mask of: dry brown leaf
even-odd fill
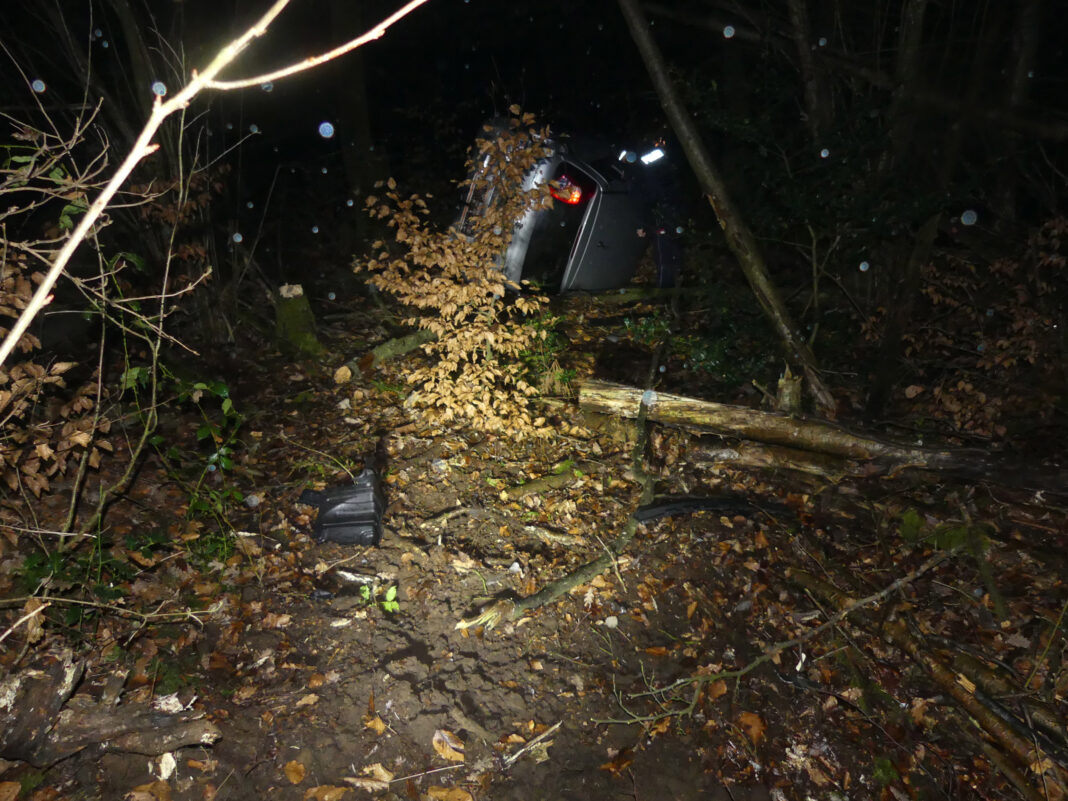
[[[721,679],[709,684],[707,691],[709,698],[712,700],[718,699],[727,693],[728,689],[726,682]]]
[[[317,704],[319,700],[319,696],[310,692],[296,702],[295,707],[299,708],[307,706],[311,706]]]
[[[831,778],[818,766],[809,762],[805,764],[805,769],[810,779],[819,787],[826,787],[832,783]]]
[[[158,780],[153,782],[140,785],[134,788],[124,796],[124,801],[171,801],[171,791],[169,785],[163,781]]]
[[[291,615],[287,614],[267,613],[262,620],[262,624],[264,628],[283,628],[289,625],[292,619]]]
[[[1032,762],[1029,766],[1030,771],[1037,774],[1041,774],[1053,770],[1055,766],[1051,759],[1047,757],[1042,757],[1044,758]]]
[[[614,754],[611,760],[601,765],[599,769],[609,771],[614,775],[618,775],[628,768],[629,768],[633,761],[633,751],[627,747]]]
[[[453,787],[432,786],[427,788],[426,796],[435,801],[473,801],[473,796],[467,791],[461,788]]]
[[[31,597],[27,601],[22,610],[25,615],[30,615],[26,619],[25,625],[26,637],[29,643],[37,643],[44,635],[43,623],[44,617],[40,610],[45,608],[49,605],[36,597]]]
[[[756,713],[748,712],[742,712],[739,716],[739,721],[746,734],[755,746],[759,744],[763,737],[766,726],[762,719]]]
[[[159,561],[157,557],[151,556],[146,556],[135,550],[126,552],[126,556],[140,566],[146,568],[154,567]]]
[[[394,774],[379,763],[373,763],[367,766],[362,769],[361,774],[382,781],[389,782],[393,780]]]
[[[296,785],[303,781],[306,775],[306,768],[302,763],[292,760],[284,765],[284,772],[290,783]]]
[[[0,801],[16,801],[17,798],[21,790],[21,784],[18,782],[2,782],[0,785]]]
[[[362,789],[371,792],[379,792],[387,790],[394,775],[379,763],[374,763],[361,769],[361,775],[357,777],[345,777],[345,781],[358,789]]]
[[[349,382],[352,378],[352,370],[347,365],[343,365],[336,370],[333,377],[335,384],[341,385]]]
[[[308,789],[303,796],[304,801],[340,801],[347,792],[351,789],[347,787],[323,785]]]
[[[387,726],[381,718],[377,715],[372,716],[364,715],[363,722],[366,728],[370,729],[378,735],[382,735],[386,731]]]
[[[464,743],[453,733],[446,730],[439,729],[434,732],[432,743],[433,747],[437,754],[448,761],[459,762],[464,762]]]
[[[648,733],[651,739],[657,735],[666,733],[671,728],[672,722],[672,718],[665,717],[649,725]]]

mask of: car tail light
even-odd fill
[[[562,174],[550,183],[550,193],[553,198],[569,205],[577,205],[583,200],[583,192],[581,187],[566,174]]]

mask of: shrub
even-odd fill
[[[479,139],[467,163],[472,178],[463,184],[476,196],[487,199],[462,232],[454,228],[435,230],[427,219],[429,211],[422,196],[401,197],[392,178],[387,184],[385,195],[367,198],[368,213],[392,227],[396,246],[391,249],[382,241],[374,243],[375,257],[356,264],[355,270],[372,272],[371,283],[420,313],[405,322],[433,332],[437,339],[423,346],[431,361],[409,373],[408,381],[416,387],[407,400],[428,422],[445,426],[464,422],[481,432],[505,432],[523,438],[540,432],[543,422],[532,415],[529,400],[536,392],[521,357],[549,332],[528,322],[542,316],[546,298],[531,294],[509,294],[522,288],[506,280],[497,266],[513,235],[515,224],[527,210],[552,202],[546,185],[524,192],[521,180],[547,152],[548,128],[535,128],[533,116],[513,106],[507,129]]]

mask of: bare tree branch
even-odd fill
[[[390,26],[427,1],[428,0],[412,0],[392,15],[361,36],[318,56],[311,56],[300,62],[275,71],[244,79],[228,81],[219,81],[211,80],[205,83],[205,87],[221,90],[230,90],[250,87],[273,81],[310,69],[339,57],[367,43],[382,37]]]
[[[4,363],[36,315],[47,302],[53,287],[77,248],[90,232],[113,198],[140,161],[155,152],[160,146],[152,141],[166,117],[187,107],[193,98],[206,88],[229,89],[263,82],[272,76],[263,76],[231,84],[215,81],[216,76],[231,63],[257,38],[263,35],[271,24],[286,7],[291,0],[276,0],[264,15],[242,35],[224,47],[202,72],[194,72],[190,82],[166,102],[159,95],[155,99],[149,119],[134,143],[128,156],[89,208],[61,250],[28,304],[0,346],[0,366]],[[287,75],[307,69],[348,52],[366,42],[381,37],[387,28],[428,0],[413,0],[400,10],[365,34],[334,50],[271,75]]]

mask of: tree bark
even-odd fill
[[[729,246],[736,257],[760,305],[784,345],[787,357],[804,375],[817,406],[826,416],[834,417],[836,404],[819,371],[813,354],[805,342],[796,334],[797,328],[769,274],[754,236],[731,199],[726,186],[700,138],[692,119],[669,78],[663,57],[649,30],[647,21],[636,0],[618,0],[621,10],[665,111],[703,190],[706,194],[723,229]]]
[[[146,120],[150,117],[155,96],[152,89],[153,82],[164,78],[168,72],[156,69],[144,34],[152,29],[140,19],[128,0],[108,0],[109,6],[118,19],[122,32],[122,40],[127,53],[129,73],[127,90],[128,96],[136,104],[134,116],[135,120]],[[155,160],[156,172],[166,178],[178,178],[179,144],[172,126],[161,128],[157,135],[162,158]],[[138,131],[139,122],[134,122],[131,127],[135,134],[128,142],[132,144]],[[117,117],[121,112],[116,108],[111,115]],[[173,91],[178,87],[168,86],[169,91]]]
[[[829,94],[814,58],[811,27],[806,0],[787,0],[793,36],[798,55],[798,65],[803,85],[806,114],[806,123],[813,141],[817,142],[822,134],[826,132],[831,122]]]
[[[323,348],[317,337],[315,318],[307,297],[300,285],[288,285],[282,287],[275,301],[276,325],[276,340],[281,348],[301,356],[314,357],[322,354]]]
[[[901,12],[895,69],[896,86],[891,116],[894,121],[890,140],[893,164],[898,166],[908,150],[915,122],[915,109],[912,99],[920,77],[924,18],[928,0],[906,0]]]

